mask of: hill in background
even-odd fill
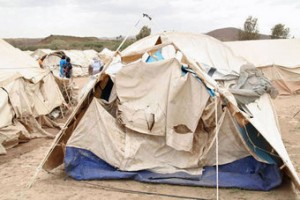
[[[104,48],[107,48],[111,50],[116,50],[122,41],[123,39],[122,37],[112,38],[83,37],[55,35],[51,35],[45,38],[27,39],[29,38],[4,39],[12,45],[23,50],[29,50],[33,51],[37,49],[49,49],[56,50],[67,49],[65,50],[73,49],[84,50],[89,49],[93,49],[99,52]],[[221,41],[235,41],[239,40],[239,33],[240,29],[236,28],[229,27],[227,28],[223,28],[214,30],[207,33],[206,34],[215,38]],[[130,37],[123,46],[121,50],[124,49],[131,44],[136,41],[134,37]],[[260,34],[260,39],[270,39],[269,35]]]
[[[206,34],[217,39],[221,41],[238,41],[239,39],[239,33],[241,30],[241,29],[230,27],[226,28],[223,28],[214,30],[207,33]],[[272,38],[268,35],[263,34],[259,34],[261,40],[262,39],[270,39]]]
[[[6,41],[15,47],[19,48],[22,47],[28,47],[37,45],[42,39],[43,38],[31,38],[33,39],[25,38],[13,38],[11,39],[5,39]],[[28,50],[30,49],[26,49],[24,50]]]
[[[72,49],[84,50],[89,49],[93,49],[99,52],[104,48],[108,48],[112,50],[116,50],[122,41],[123,38],[117,39],[100,38],[94,37],[83,37],[69,36],[55,35],[51,35],[45,38],[29,39],[26,38],[4,39],[12,45],[24,51],[29,50],[33,51],[37,49],[46,49],[59,50],[63,49],[67,50]],[[124,49],[126,47],[135,41],[134,39],[128,39],[123,46]]]

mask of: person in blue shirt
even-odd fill
[[[71,78],[72,74],[72,66],[71,61],[69,57],[66,58],[66,63],[63,67],[64,73],[64,77],[69,78]]]
[[[64,72],[63,66],[66,64],[66,57],[64,54],[61,58],[60,63],[60,67],[59,72],[60,72],[59,76],[61,77],[65,77]]]

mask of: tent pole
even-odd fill
[[[219,157],[218,150],[219,152],[218,145],[219,147],[218,135],[219,131],[218,118],[218,111],[217,113],[218,105],[218,100],[216,95],[215,97],[215,117],[216,129],[215,127],[216,131],[216,199],[218,200],[219,198],[219,165],[218,167],[219,163]]]
[[[132,32],[134,28],[136,28],[142,18],[145,17],[149,19],[149,20],[153,19],[148,15],[146,14],[142,14],[144,15],[140,17],[136,23],[130,30],[129,32],[123,40],[117,49],[116,52],[118,52],[128,38],[131,33]]]

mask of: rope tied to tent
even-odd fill
[[[94,189],[98,189],[108,191],[123,193],[132,194],[144,195],[151,196],[165,197],[181,199],[201,200],[209,200],[210,198],[209,199],[200,197],[187,196],[172,194],[161,193],[155,192],[150,192],[138,190],[121,188],[122,187],[117,187],[109,185],[99,184],[93,182],[87,181],[81,181],[79,184],[78,181],[73,181],[73,179],[70,179],[69,176],[66,175],[64,178],[65,181],[69,179],[74,183],[73,186],[82,188],[83,187],[91,188]],[[61,174],[55,172],[47,171],[46,170],[47,173],[57,177],[57,178],[61,179]]]

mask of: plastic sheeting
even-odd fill
[[[182,172],[166,174],[155,173],[147,170],[137,171],[122,171],[110,165],[89,151],[83,149],[71,147],[66,147],[66,154],[64,159],[65,163],[65,169],[68,175],[75,179],[80,180],[103,179],[132,179],[137,181],[153,183],[159,183],[196,186],[216,187],[216,171],[214,166],[204,168],[202,175],[192,175]],[[267,191],[280,185],[282,181],[282,175],[277,165],[267,164],[256,161],[253,157],[250,156],[231,163],[219,166],[219,187],[232,187],[253,190],[262,190]]]

